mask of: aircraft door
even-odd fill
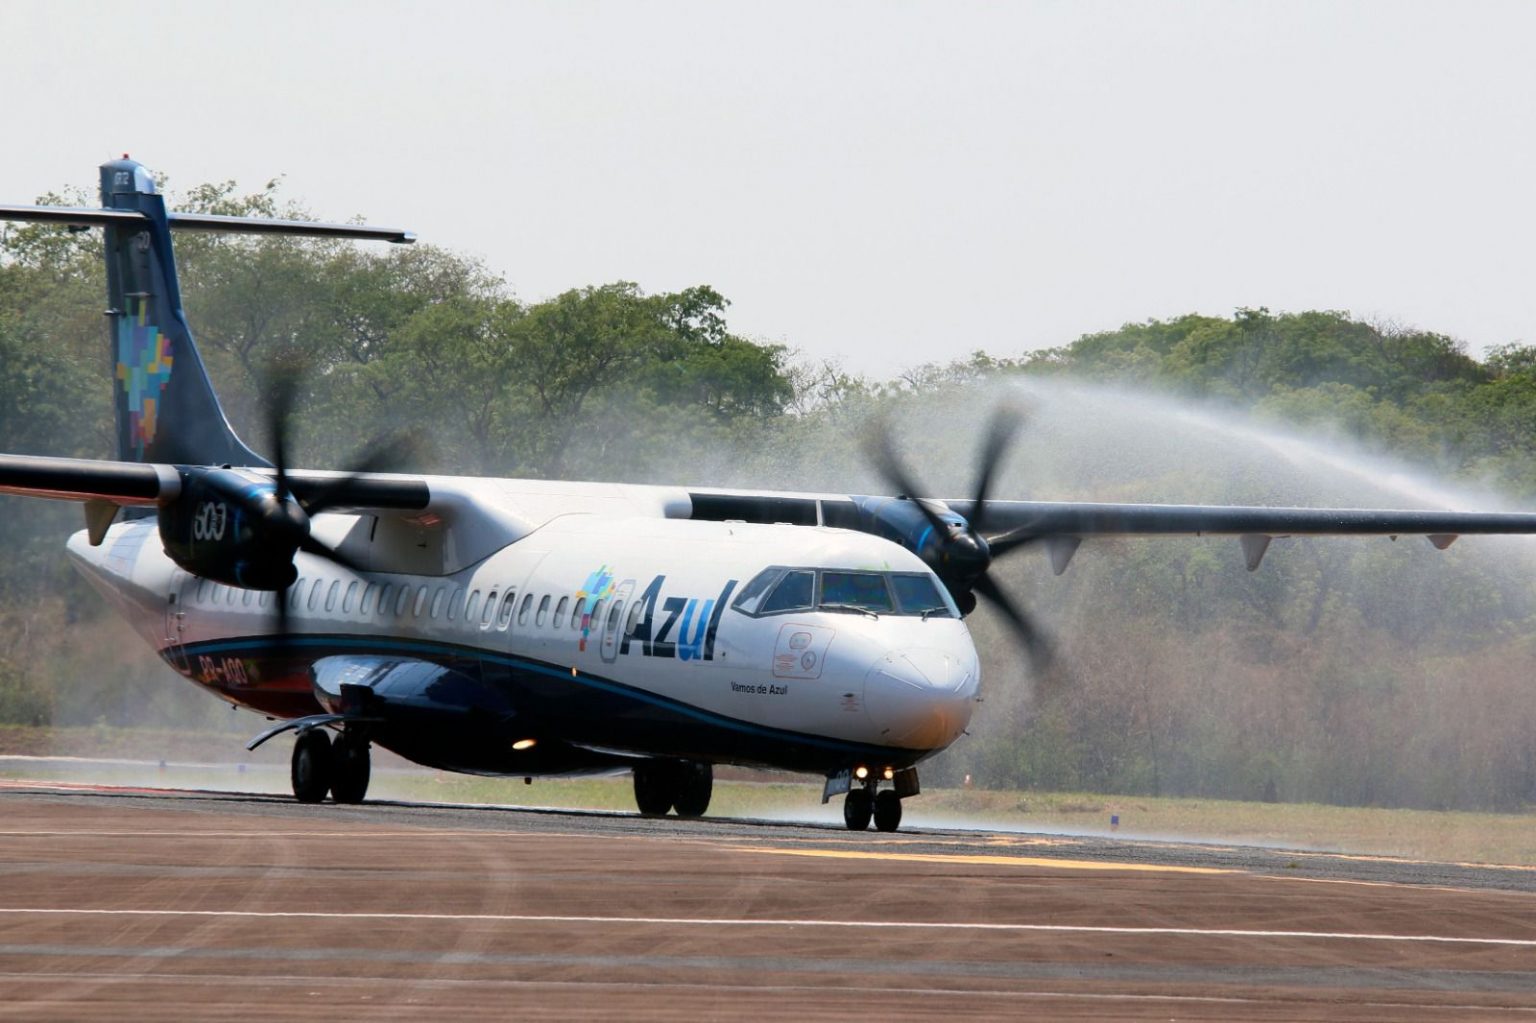
[[[185,600],[191,588],[186,585],[189,577],[186,572],[178,568],[174,570],[168,585],[165,612],[163,656],[172,667],[183,674],[188,670],[188,661],[184,651],[186,621]]]
[[[634,580],[626,580],[617,587],[613,596],[604,609],[604,622],[594,624],[594,628],[601,628],[600,657],[606,663],[613,663],[617,660],[621,634],[624,630],[636,584]]]

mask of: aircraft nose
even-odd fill
[[[963,656],[956,652],[932,648],[908,648],[890,652],[875,662],[865,678],[865,708],[880,729],[882,742],[910,749],[939,749],[954,741],[968,724],[976,691],[977,675],[975,655]]]

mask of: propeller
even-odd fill
[[[1037,667],[1044,670],[1052,659],[1051,643],[1026,612],[999,584],[990,571],[995,560],[1040,538],[1025,527],[991,538],[987,538],[988,500],[997,471],[1024,418],[1019,408],[1004,404],[992,415],[978,459],[970,521],[952,513],[942,516],[936,506],[916,496],[925,492],[910,474],[895,451],[893,436],[885,423],[878,423],[866,446],[876,468],[889,486],[918,510],[928,526],[911,546],[943,580],[964,615],[973,611],[979,596],[1000,612]]]
[[[320,484],[306,486],[302,499],[295,494],[289,472],[289,438],[294,406],[302,372],[301,367],[283,366],[272,368],[268,423],[273,453],[274,487],[269,499],[258,490],[242,500],[242,511],[263,521],[264,534],[273,544],[272,557],[291,561],[297,552],[303,551],[360,574],[364,567],[336,548],[310,535],[312,516],[342,504],[353,483],[367,474],[389,470],[407,459],[411,448],[404,436],[396,435],[374,441],[344,474]],[[278,636],[284,639],[289,635],[291,579],[274,594]]]

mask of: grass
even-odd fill
[[[983,827],[1001,830],[1110,834],[1112,814],[1120,820],[1113,833],[1125,837],[1273,846],[1444,861],[1536,866],[1536,813],[1478,813],[1030,791],[936,789],[908,802],[906,818],[910,825]],[[93,727],[47,729],[0,726],[0,755],[63,755],[148,761],[139,765],[103,766],[25,762],[0,765],[0,775],[11,777],[57,777],[94,782],[286,792],[289,743],[278,739],[250,755],[243,750],[243,735]],[[633,811],[632,791],[628,776],[579,779],[486,779],[418,769],[387,755],[378,756],[373,796],[384,798]],[[838,823],[841,819],[840,800],[822,806],[818,779],[741,774],[717,781],[711,815]]]

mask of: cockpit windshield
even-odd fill
[[[815,610],[825,612],[953,618],[960,616],[948,593],[930,572],[885,572],[772,566],[748,582],[732,605],[735,610],[754,617]]]

